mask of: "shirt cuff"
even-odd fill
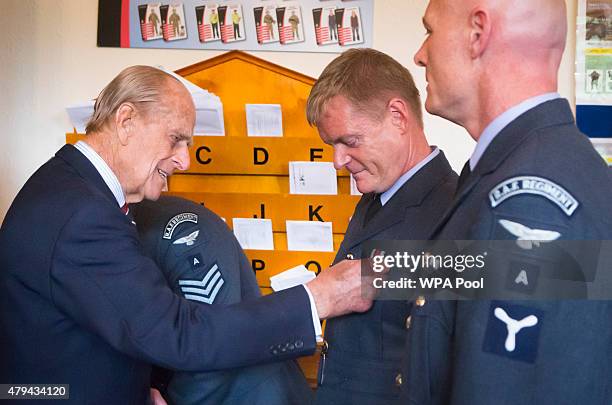
[[[323,341],[321,324],[319,316],[316,307],[314,299],[309,289],[306,285],[303,285],[304,289],[305,289],[308,296],[311,308],[312,318],[315,336],[317,342],[321,342]]]

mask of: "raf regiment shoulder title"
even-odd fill
[[[508,179],[500,183],[491,190],[489,194],[490,203],[492,208],[496,207],[506,200],[518,195],[527,194],[542,196],[557,205],[567,216],[571,216],[578,207],[579,203],[569,192],[559,185],[545,178],[532,176],[521,176]]]
[[[185,222],[191,222],[197,224],[198,222],[198,216],[193,213],[182,213],[175,216],[171,219],[169,221],[166,225],[164,230],[163,239],[171,239],[173,233],[177,226]]]

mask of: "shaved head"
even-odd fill
[[[476,139],[487,124],[504,111],[526,99],[537,95],[556,91],[558,71],[565,46],[567,33],[566,5],[564,0],[431,0],[423,19],[428,36],[415,56],[415,62],[426,68],[426,76],[428,83],[428,95],[425,106],[430,113],[441,116],[463,126]]]
[[[567,31],[566,9],[565,0],[540,0],[520,1],[498,0],[470,0],[476,3],[481,3],[488,6],[492,13],[493,23],[500,28],[492,33],[493,40],[499,40],[503,45],[511,47],[524,54],[533,57],[543,56],[541,52],[550,52],[559,64],[565,46]]]

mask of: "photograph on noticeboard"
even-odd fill
[[[144,4],[139,6],[138,9],[140,24],[141,35],[143,41],[149,41],[163,38],[162,32],[160,12],[160,3],[153,3],[149,4]]]
[[[218,7],[217,3],[208,3],[204,5],[195,7],[199,41],[203,43],[221,40]]]
[[[338,33],[335,14],[336,7],[324,7],[322,8],[317,8],[312,10],[313,14],[314,27],[315,31],[315,37],[317,45],[321,45],[338,44]]]
[[[305,40],[303,26],[303,22],[300,5],[296,3],[288,3],[276,9],[278,27],[280,39],[280,43],[284,45],[293,43],[302,42]]]
[[[243,41],[246,39],[246,35],[244,27],[244,20],[242,10],[242,6],[239,4],[230,4],[226,5],[218,6],[218,10],[221,32],[221,41],[224,43],[230,43],[239,41]]]
[[[277,22],[276,9],[276,5],[266,5],[257,7],[253,8],[257,39],[258,44],[274,43],[279,41],[279,34]]]
[[[585,39],[589,42],[612,41],[612,0],[587,0],[586,5],[586,24]]]
[[[612,97],[612,55],[587,55],[586,58],[585,83],[585,92],[588,94],[608,93]]]
[[[355,44],[364,42],[360,11],[358,7],[348,7],[346,8],[340,8],[335,10],[339,42],[343,46]]]
[[[160,10],[162,26],[163,39],[166,41],[174,41],[188,38],[187,37],[187,31],[183,5],[182,3],[175,3],[167,5],[161,5]]]

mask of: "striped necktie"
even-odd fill
[[[129,213],[129,205],[126,203],[120,208],[122,212],[126,215]]]

